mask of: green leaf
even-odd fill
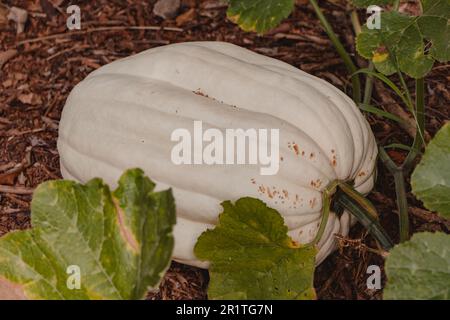
[[[437,212],[445,218],[450,218],[450,123],[446,123],[439,131],[427,147],[424,155],[420,163],[416,168],[412,175],[411,181],[413,193],[423,202],[426,208]]]
[[[399,149],[407,151],[415,150],[410,146],[399,143],[393,143],[388,145],[387,145],[382,148],[387,149]],[[421,153],[419,152],[418,152],[419,154]]]
[[[209,298],[214,299],[311,299],[315,298],[313,283],[314,264],[316,252],[315,247],[302,247],[292,241],[287,234],[288,230],[281,216],[277,211],[266,206],[262,201],[251,198],[240,198],[234,205],[228,201],[222,203],[224,210],[219,217],[219,223],[214,229],[204,232],[199,238],[194,250],[197,257],[202,260],[210,261],[210,282],[208,292]]]
[[[404,123],[404,120],[401,118],[389,112],[383,110],[375,106],[374,106],[367,104],[360,104],[358,105],[361,110],[374,114],[378,116],[386,118],[400,123]]]
[[[367,59],[372,60],[377,70],[387,75],[395,73],[398,69],[416,79],[424,77],[431,69],[435,61],[445,62],[450,59],[450,28],[448,22],[450,11],[450,0],[422,0],[423,14],[417,18],[396,12],[381,12],[381,29],[369,29],[366,24],[357,38],[357,49],[360,55]]]
[[[404,103],[413,114],[414,114],[414,106],[410,104],[407,98],[397,85],[388,78],[381,73],[378,73],[366,68],[362,68],[364,69],[360,69],[356,72],[353,74],[359,74],[361,73],[369,75],[375,77],[391,88]]]
[[[52,181],[41,184],[35,191],[31,207],[33,229],[12,232],[0,238],[0,298],[53,299],[140,299],[144,297],[148,289],[157,285],[169,264],[173,247],[172,227],[175,222],[175,207],[171,191],[153,192],[155,185],[137,168],[124,173],[119,181],[118,188],[113,192],[99,179],[93,179],[85,185],[66,180]],[[80,288],[70,289],[70,266],[76,266],[80,272]]]
[[[407,300],[441,299],[446,300],[450,299],[450,235],[442,233],[418,233],[413,236],[410,241],[405,242],[394,247],[387,258],[385,268],[388,281],[384,293],[384,299]]]
[[[259,33],[263,33],[277,26],[281,20],[289,16],[289,15],[293,10],[295,0],[229,0],[230,4],[227,13],[228,18],[235,23],[236,23],[245,31],[254,31]]]
[[[404,30],[398,45],[397,53],[400,70],[414,78],[418,79],[423,77],[432,69],[434,62],[433,57],[429,54],[425,54],[424,49],[424,41],[418,26],[416,24],[412,24]]]
[[[394,0],[352,0],[352,3],[357,7],[364,8],[368,7],[372,5],[377,5],[379,6],[384,5],[393,4]]]
[[[422,7],[424,13],[417,21],[420,31],[425,39],[430,41],[431,45],[430,53],[433,58],[441,62],[446,62],[450,60],[450,25],[449,21],[450,17],[450,0],[421,0]]]

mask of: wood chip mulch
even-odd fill
[[[141,0],[113,0],[77,1],[82,13],[82,30],[68,31],[66,25],[67,14],[65,10],[71,3],[66,0],[0,0],[0,236],[11,230],[30,228],[30,202],[33,189],[43,181],[60,178],[59,159],[56,144],[60,115],[66,99],[72,88],[94,70],[107,63],[156,46],[183,41],[204,40],[227,41],[284,61],[330,82],[339,88],[349,93],[349,80],[345,68],[320,25],[307,1],[298,0],[294,13],[274,30],[263,36],[244,32],[226,19],[226,5],[221,1],[182,0],[181,8],[174,19],[164,20],[152,14],[155,1]],[[316,271],[315,286],[319,299],[381,299],[381,291],[368,290],[366,284],[367,266],[374,264],[383,267],[383,258],[367,249],[376,248],[375,242],[358,224],[352,231],[349,239],[339,238],[339,250],[330,256]],[[207,271],[173,263],[157,292],[149,294],[148,299],[205,299],[208,279]],[[427,81],[427,107],[426,130],[432,136],[450,118],[449,65],[436,65]],[[383,225],[396,241],[398,226],[393,179],[380,164],[377,186],[369,197],[379,211]],[[345,1],[319,1],[341,38],[350,50],[354,45],[354,38]],[[448,223],[424,209],[412,194],[408,193],[412,229],[416,231],[449,231]],[[385,144],[396,142],[411,143],[411,137],[394,122],[368,115],[368,119],[379,142]],[[14,6],[24,9],[28,12],[28,20],[22,33],[16,34],[17,24],[6,18],[7,9]],[[400,161],[406,156],[400,151],[392,151],[390,155]],[[412,89],[414,83],[408,82]],[[131,27],[140,26],[139,30]]]

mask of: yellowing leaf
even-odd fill
[[[94,179],[84,185],[71,181],[62,180],[43,183],[35,191],[31,207],[33,228],[29,230],[12,232],[0,238],[0,298],[55,299],[140,299],[144,297],[148,289],[157,285],[170,262],[173,245],[172,227],[175,222],[175,213],[174,202],[171,191],[153,192],[154,185],[138,168],[124,173],[119,181],[117,189],[113,192],[99,179]]]
[[[376,52],[373,54],[372,61],[376,63],[380,63],[386,61],[388,59],[389,55],[388,53],[382,53]]]
[[[227,16],[232,22],[236,23],[245,31],[254,31],[259,33],[263,33],[277,26],[281,20],[289,16],[294,7],[294,0],[229,0],[229,7],[227,12]]]
[[[240,19],[240,15],[239,14],[231,15],[228,11],[227,16],[227,18],[232,22],[234,23],[238,23],[239,19]]]

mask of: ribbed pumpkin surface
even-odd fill
[[[259,198],[283,214],[293,239],[304,243],[310,241],[316,233],[321,215],[322,191],[332,180],[355,180],[356,189],[362,193],[370,192],[374,182],[374,169],[377,152],[375,140],[368,124],[350,98],[328,83],[277,60],[260,55],[234,45],[218,42],[192,42],[159,47],[107,65],[92,73],[73,90],[68,99],[62,115],[58,144],[63,177],[84,182],[94,177],[101,177],[112,186],[126,168],[141,167],[158,185],[158,189],[173,187],[177,210],[174,258],[179,261],[200,266],[207,266],[197,261],[193,253],[193,247],[199,234],[217,221],[221,201],[237,199],[246,196]],[[260,165],[174,165],[171,160],[171,151],[175,144],[170,138],[173,131],[180,128],[192,130],[194,119],[203,121],[203,129],[216,128],[223,132],[227,129],[280,129],[280,169],[273,177],[260,175]],[[319,244],[320,250],[317,260],[322,261],[334,248],[334,233],[348,234],[350,219],[346,212],[339,219],[332,213],[323,237]]]

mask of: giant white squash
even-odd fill
[[[173,188],[177,210],[174,259],[188,264],[206,267],[205,263],[198,261],[193,253],[194,244],[201,233],[214,225],[221,210],[220,203],[225,200],[233,200],[246,196],[259,198],[282,214],[294,240],[305,243],[314,239],[321,217],[322,191],[333,180],[354,180],[356,190],[366,194],[373,187],[375,162],[377,150],[373,135],[368,124],[350,98],[327,82],[280,61],[260,55],[231,44],[219,42],[189,42],[159,47],[112,63],[97,70],[76,86],[70,95],[64,108],[60,125],[58,148],[61,159],[61,168],[64,178],[85,182],[94,177],[100,177],[113,186],[124,169],[140,167],[157,183],[158,189]],[[222,131],[228,128],[278,128],[280,132],[280,166],[277,175],[261,175],[257,165],[176,165],[171,160],[171,152],[176,142],[170,141],[174,129],[185,128],[192,131],[194,120],[201,120],[205,128],[217,128]],[[331,213],[324,234],[319,243],[318,264],[335,248],[334,233],[348,234],[351,218],[345,211],[341,218]]]

